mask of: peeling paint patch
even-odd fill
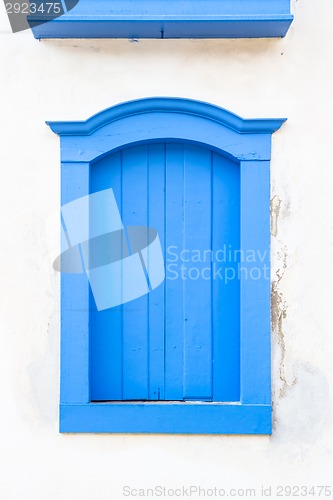
[[[281,260],[281,265],[276,274],[276,279],[272,282],[271,295],[271,318],[272,332],[276,335],[279,347],[281,352],[280,357],[279,370],[279,374],[281,385],[279,393],[279,397],[283,399],[286,395],[287,391],[297,383],[297,379],[295,378],[290,382],[288,382],[286,374],[286,349],[285,334],[283,328],[283,323],[287,316],[287,305],[280,290],[280,284],[283,278],[287,268],[287,249],[285,246],[279,256]]]
[[[277,237],[278,231],[278,222],[280,214],[281,204],[282,203],[280,199],[276,194],[272,199],[270,204],[271,214],[271,235],[275,237]]]
[[[271,295],[271,318],[272,330],[277,336],[279,346],[281,350],[280,373],[280,379],[282,383],[282,386],[280,390],[280,398],[285,395],[287,388],[287,382],[285,374],[285,361],[286,351],[285,338],[283,330],[283,321],[287,315],[287,306],[283,298],[283,296],[280,290],[280,283],[287,267],[287,256],[285,252],[282,262],[282,267],[276,272],[276,280],[272,282]]]

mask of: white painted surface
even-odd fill
[[[141,487],[195,485],[225,488],[257,488],[257,496],[261,496],[261,485],[328,485],[333,482],[332,421],[332,352],[333,212],[331,151],[332,147],[333,77],[332,0],[294,0],[293,7],[296,19],[287,37],[282,40],[160,41],[35,41],[30,33],[10,35],[2,3],[0,7],[1,156],[0,210],[1,224],[1,280],[0,323],[2,346],[0,353],[1,405],[0,470],[0,498],[4,500],[33,499],[63,500],[122,499],[122,486]],[[187,97],[213,102],[245,117],[288,117],[289,121],[273,138],[272,193],[274,212],[280,211],[272,239],[274,295],[276,304],[273,337],[273,369],[275,430],[272,437],[83,435],[58,435],[59,321],[59,276],[52,270],[52,260],[57,254],[57,222],[50,217],[59,207],[59,139],[44,125],[45,120],[79,120],[119,102],[142,97],[159,95]],[[279,315],[283,315],[280,332],[276,325]]]

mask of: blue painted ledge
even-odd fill
[[[120,0],[116,2],[109,2],[105,0],[79,0],[78,4],[71,10],[60,17],[47,22],[47,16],[30,16],[30,24],[35,38],[194,38],[242,38],[285,37],[293,18],[290,12],[290,0],[184,0],[180,2],[176,0],[146,0],[142,1]]]
[[[65,433],[145,433],[168,434],[264,434],[268,435],[272,434],[272,410],[271,405],[252,405],[209,403],[146,403],[100,403],[78,404],[60,404],[60,432]]]

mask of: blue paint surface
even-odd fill
[[[270,356],[270,282],[262,273],[252,279],[230,280],[227,286],[217,280],[205,281],[168,280],[146,296],[124,305],[100,312],[96,311],[86,275],[62,275],[61,392],[60,430],[66,432],[271,433]],[[245,120],[217,107],[194,101],[170,98],[154,98],[127,103],[104,111],[85,122],[51,123],[51,128],[61,136],[62,160],[62,204],[112,186],[125,225],[149,225],[158,230],[165,258],[169,247],[219,250],[225,244],[245,252],[259,252],[269,277],[269,164],[271,135],[285,120]],[[253,263],[241,262],[244,274],[252,271]],[[230,273],[239,263],[235,258],[230,264]],[[92,403],[105,400],[118,402]],[[129,404],[123,400],[137,400]]]
[[[91,0],[80,0],[76,7],[66,14],[52,21],[36,26],[42,18],[30,15],[30,21],[35,38],[231,38],[284,37],[294,17],[290,14],[290,0],[182,0],[144,0],[140,1],[120,0],[116,2],[110,2]]]

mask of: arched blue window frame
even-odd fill
[[[240,357],[241,361],[241,397],[238,403],[148,403],[92,403],[90,399],[89,348],[89,285],[85,276],[76,277],[75,286],[69,275],[63,274],[61,278],[61,381],[60,432],[171,433],[232,434],[271,434],[270,333],[270,281],[262,277],[256,280],[241,279]],[[52,130],[61,137],[61,195],[62,205],[89,193],[89,170],[91,164],[104,156],[125,147],[150,142],[190,142],[200,144],[229,157],[239,164],[241,184],[240,203],[241,251],[255,249],[265,256],[265,264],[269,269],[270,227],[270,177],[271,135],[282,126],[285,119],[244,119],[221,108],[203,102],[174,98],[151,98],[124,103],[110,108],[82,122],[48,122]],[[245,267],[252,264],[244,262]]]
[[[47,22],[47,15],[36,14],[29,17],[35,38],[238,38],[279,37],[285,36],[293,19],[290,10],[290,0],[184,0],[180,2],[176,0],[119,0],[115,2],[108,2],[100,0],[75,0],[70,2],[66,1],[66,5],[74,7],[63,15]]]

